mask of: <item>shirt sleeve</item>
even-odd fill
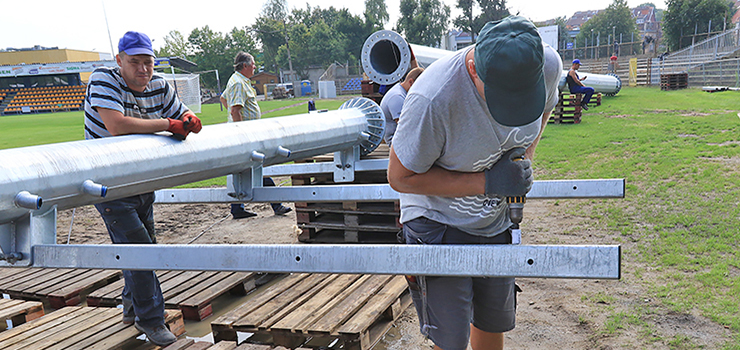
[[[399,121],[398,128],[393,138],[393,149],[401,163],[405,168],[416,173],[426,173],[442,155],[445,142],[443,123],[437,119],[431,103],[426,97],[410,93],[405,100]]]
[[[88,81],[89,86],[90,106],[97,111],[98,107],[114,110],[124,113],[121,88],[110,71],[99,70],[92,73]]]
[[[547,100],[544,112],[550,112],[555,108],[559,100],[559,91],[558,87],[560,82],[563,70],[562,60],[558,53],[549,45],[544,48],[545,57],[544,74],[547,96]]]
[[[393,95],[395,96],[391,96],[391,98],[388,102],[388,109],[391,113],[391,118],[394,120],[400,119],[400,117],[402,109],[404,102],[405,98],[399,95]]]

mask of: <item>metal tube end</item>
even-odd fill
[[[82,187],[83,192],[90,195],[97,196],[104,198],[106,196],[108,188],[102,184],[98,184],[88,179],[83,182]]]
[[[265,156],[265,154],[256,151],[252,151],[251,155],[251,159],[254,161],[264,162]]]
[[[37,195],[32,194],[27,191],[21,191],[15,196],[14,203],[17,206],[23,208],[37,210],[41,208],[43,201],[41,197]]]
[[[289,149],[285,148],[282,146],[278,146],[277,151],[278,154],[284,157],[290,157],[291,153],[291,152]]]

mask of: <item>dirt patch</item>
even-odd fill
[[[630,115],[606,115],[608,116],[604,116],[604,118],[627,118],[632,116]]]
[[[621,244],[623,253],[623,278],[617,281],[607,280],[517,279],[524,292],[518,295],[517,327],[506,335],[506,347],[512,349],[663,349],[670,348],[669,342],[679,339],[687,347],[716,349],[730,339],[731,334],[729,330],[697,314],[676,314],[649,294],[649,286],[659,282],[663,276],[652,268],[639,263],[637,245],[645,242],[625,238],[607,230],[582,213],[583,200],[531,200],[525,206],[523,226],[523,244]],[[232,221],[227,204],[190,204],[186,205],[155,205],[155,218],[160,244],[185,244],[195,239],[194,244],[285,244],[298,242],[295,211],[283,217],[274,216],[268,204],[247,204],[248,209],[259,213],[257,217]],[[414,308],[410,307],[374,349],[380,350],[431,349],[433,344],[421,336]],[[102,221],[92,206],[76,208],[69,243],[108,243],[109,239]],[[60,211],[58,221],[59,243],[66,243],[73,210]]]

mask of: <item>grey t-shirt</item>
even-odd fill
[[[516,127],[510,127],[497,123],[490,114],[484,100],[478,93],[465,68],[465,57],[471,46],[437,60],[420,76],[407,95],[393,142],[394,151],[404,167],[416,173],[425,173],[434,165],[451,171],[464,172],[480,172],[491,167],[507,151],[516,147],[528,147],[538,136],[541,126],[541,117],[527,125]],[[510,226],[505,198],[501,197],[480,195],[455,198],[412,194],[401,194],[401,223],[407,222],[421,216],[456,227],[470,234],[482,236],[495,236]],[[558,102],[557,84],[562,70],[562,62],[558,54],[549,46],[545,45],[545,62],[543,70],[548,95],[545,110],[550,112]]]
[[[386,124],[384,138],[385,142],[389,145],[391,145],[393,137],[397,127],[395,119],[399,119],[404,101],[407,95],[407,91],[399,83],[394,86],[386,93],[381,101],[380,106],[385,116]]]

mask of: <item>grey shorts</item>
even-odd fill
[[[446,350],[466,350],[469,340],[471,323],[477,328],[487,332],[500,333],[512,330],[515,326],[516,296],[514,278],[502,278],[407,276],[412,296],[419,318],[422,334],[426,335],[439,347]],[[493,237],[481,237],[471,235],[452,227],[421,217],[405,223],[403,229],[407,244],[511,244],[511,234],[507,231]]]

